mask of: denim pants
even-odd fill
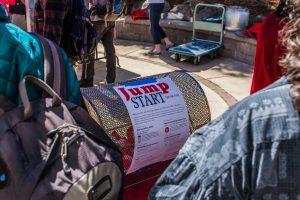
[[[164,7],[164,3],[150,3],[149,6],[150,15],[151,33],[153,40],[154,44],[160,44],[162,39],[166,38],[167,36],[166,34],[159,24],[160,18],[161,18],[161,14],[163,11]]]

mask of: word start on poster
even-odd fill
[[[150,106],[158,104],[161,104],[166,102],[163,94],[168,94],[169,92],[169,85],[166,83],[159,83],[157,84],[149,85],[138,87],[127,89],[123,87],[122,88],[118,88],[120,92],[125,96],[126,101],[131,101],[135,109],[142,107]]]

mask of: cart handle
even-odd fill
[[[224,29],[225,8],[222,4],[206,4],[200,3],[198,4],[197,4],[194,11],[193,30],[193,40],[194,40],[198,39],[195,37],[196,33],[196,30],[200,30],[207,31],[216,32],[220,33],[220,36],[219,41],[217,41],[220,45],[223,43]],[[199,7],[209,7],[218,8],[222,9],[222,13],[221,24],[217,23],[208,22],[200,21],[196,21],[196,17],[197,11]]]

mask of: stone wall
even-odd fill
[[[224,37],[224,46],[221,51],[221,56],[229,57],[234,59],[248,64],[253,65],[255,53],[256,45],[256,41],[252,39],[238,36],[233,33],[225,32]],[[133,21],[130,17],[126,17],[118,20],[116,24],[116,38],[121,39],[137,41],[146,42],[152,42],[150,31],[150,25],[148,20],[141,20]],[[192,37],[192,23],[190,22],[171,20],[161,20],[161,25],[164,29],[171,40],[178,44],[182,44],[191,41]],[[207,33],[199,33],[203,38],[216,39],[218,38],[215,33],[205,34]]]

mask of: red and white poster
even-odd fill
[[[132,122],[134,133],[134,152],[132,161],[127,173],[128,174],[149,165],[174,158],[185,143],[190,134],[189,123],[189,118],[187,108],[182,94],[174,82],[169,78],[162,78],[158,79],[154,78],[151,78],[129,83],[114,87],[115,90],[120,96],[127,108]]]

